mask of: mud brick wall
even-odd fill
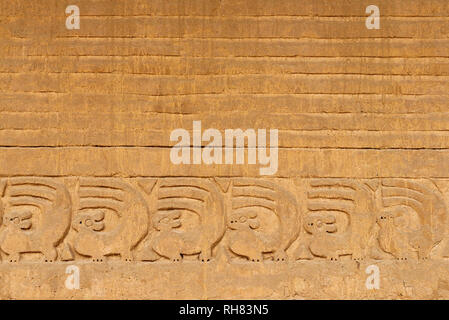
[[[449,16],[449,1],[443,0],[67,0],[0,0],[0,245],[0,298],[98,298],[176,299],[263,298],[272,299],[335,298],[449,298]],[[201,121],[202,129],[278,129],[278,169],[274,175],[261,177],[258,164],[172,164],[170,132],[181,127],[192,133],[193,121]],[[75,5],[80,8],[80,29],[66,29],[66,6]],[[380,8],[380,29],[368,29],[365,24],[369,4]],[[379,269],[380,287],[371,290],[366,285],[368,267]],[[79,289],[67,286],[68,267],[79,270]]]

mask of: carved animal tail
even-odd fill
[[[22,177],[9,179],[5,194],[6,196],[8,205],[17,207],[24,206],[33,206],[39,208],[42,216],[40,224],[35,234],[38,239],[43,232],[53,241],[53,245],[57,245],[62,238],[69,231],[71,216],[71,202],[69,193],[64,185],[58,183],[46,178],[28,177]]]
[[[221,239],[224,235],[226,228],[226,218],[224,200],[220,191],[218,187],[212,182],[207,180],[205,187],[209,190],[209,194],[206,200],[206,208],[208,208],[207,213],[204,218],[205,225],[210,225],[211,227],[209,231],[205,230],[206,238],[207,236],[208,241],[212,241],[215,246]],[[210,208],[214,208],[211,211]]]
[[[301,215],[300,215],[296,199],[291,193],[284,189],[278,186],[277,191],[279,195],[277,205],[278,209],[277,210],[279,214],[282,228],[283,232],[281,242],[284,250],[288,249],[293,242],[295,241],[299,234],[300,230],[301,221],[300,220]]]
[[[90,179],[92,178],[80,179],[78,194],[77,212],[92,211],[110,212],[120,219],[117,224],[109,234],[108,244],[113,244],[117,240],[127,238],[130,244],[134,246],[148,233],[149,220],[148,209],[145,201],[139,192],[136,191],[132,186],[125,182],[104,178]]]

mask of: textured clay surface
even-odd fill
[[[434,299],[449,298],[449,3],[445,0],[121,0],[0,0],[0,298],[5,299],[105,299]],[[274,175],[260,175],[259,166],[245,162],[232,164],[174,164],[170,157],[173,145],[169,134],[180,127],[192,133],[194,121],[201,121],[202,131],[212,127],[222,133],[229,129],[278,129],[278,165]],[[80,29],[66,29],[67,7],[75,4],[80,10]],[[368,29],[366,7],[374,4],[380,9],[380,29]],[[377,270],[378,287],[369,287],[370,270]]]

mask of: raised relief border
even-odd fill
[[[86,177],[75,178],[25,177],[0,178],[0,252],[3,263],[74,261],[106,262],[115,261],[151,263],[194,261],[205,263],[216,260],[229,262],[256,263],[307,260],[415,260],[442,259],[449,256],[449,220],[448,211],[449,181],[443,180],[391,178],[365,179],[340,179],[322,178],[300,179],[224,178],[108,178]]]

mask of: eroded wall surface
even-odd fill
[[[0,298],[234,299],[366,299],[449,299],[449,2],[445,0],[281,0],[66,0],[0,1]],[[244,163],[225,164],[223,148],[222,163],[204,161],[207,142],[188,149],[192,164],[174,164],[172,132],[180,128],[188,131],[192,142],[200,120],[200,134],[211,128],[223,136],[228,129],[253,129],[260,139],[260,129],[279,130],[275,173],[261,176],[260,143],[244,149]],[[367,29],[367,6],[376,5],[380,11],[380,29]],[[67,29],[67,6],[76,5],[80,12],[80,29]],[[255,147],[258,163],[248,161]]]

